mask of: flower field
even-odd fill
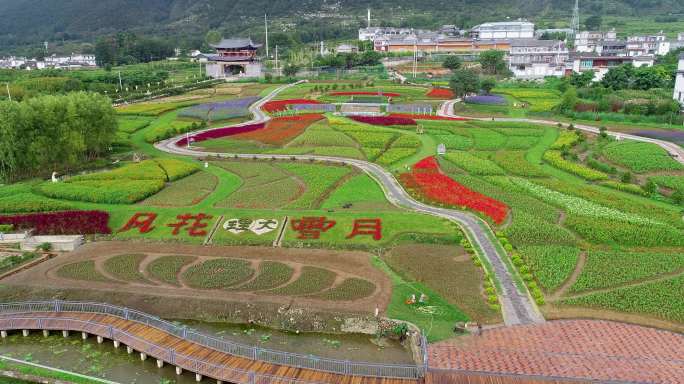
[[[63,235],[86,234],[110,234],[111,230],[108,225],[109,215],[107,212],[99,211],[66,211],[62,212],[25,214],[26,215],[0,216],[0,224],[11,224],[15,229],[22,230],[35,229],[34,233],[38,235]]]
[[[342,91],[340,92],[332,92],[328,94],[331,96],[372,96],[395,97],[401,97],[401,93],[391,92],[386,92],[380,91],[376,92],[364,91]]]
[[[574,162],[564,159],[561,152],[556,150],[549,150],[543,155],[544,160],[553,166],[564,171],[571,173],[590,181],[608,180],[608,175],[604,173]]]
[[[607,145],[602,149],[602,155],[612,162],[622,165],[635,172],[639,173],[655,171],[671,171],[684,170],[684,166],[680,163],[674,160],[665,150],[654,144],[639,142],[624,141],[620,142],[614,142]]]
[[[432,88],[427,94],[426,96],[431,98],[442,99],[452,99],[456,96],[455,95],[452,90],[444,88]]]
[[[494,105],[503,105],[507,104],[507,100],[503,97],[498,95],[480,95],[478,96],[473,96],[465,98],[465,102],[471,104]]]
[[[192,118],[207,121],[217,121],[226,120],[249,115],[249,106],[258,100],[258,97],[248,97],[244,98],[229,100],[221,102],[201,104],[186,108],[181,110],[178,114],[179,117]]]
[[[466,207],[482,214],[492,219],[495,223],[500,224],[505,220],[508,214],[508,205],[474,191],[467,188],[445,175],[441,173],[438,163],[434,157],[430,157],[420,161],[414,165],[412,172],[400,175],[401,182],[408,188],[417,192],[429,200],[444,204],[456,206]]]
[[[249,124],[236,127],[227,127],[215,129],[191,135],[189,138],[183,138],[177,141],[176,145],[180,147],[188,145],[188,139],[192,142],[199,142],[242,134],[259,130],[265,128],[265,124],[260,123],[258,124]]]
[[[580,251],[577,247],[559,246],[528,246],[526,247],[521,247],[520,251],[529,264],[532,271],[540,285],[545,291],[552,292],[561,286],[570,276],[574,270],[579,258]]]
[[[310,126],[316,122],[325,118],[319,114],[308,114],[306,115],[288,116],[278,117],[269,121],[266,125],[264,129],[256,130],[231,136],[235,139],[244,140],[254,140],[266,144],[278,146],[286,144],[304,132]]]
[[[495,163],[489,160],[475,156],[468,152],[458,151],[460,152],[453,152],[446,154],[444,158],[471,174],[484,176],[491,175],[503,175],[505,174],[504,170]]]
[[[358,122],[366,124],[382,126],[407,126],[416,125],[416,121],[410,118],[399,117],[393,116],[352,116],[351,119]]]
[[[303,99],[289,99],[285,100],[276,100],[267,102],[262,108],[265,111],[269,113],[281,112],[287,110],[290,105],[318,104],[323,104],[320,102],[315,100]]]

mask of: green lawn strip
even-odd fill
[[[454,337],[453,328],[456,323],[470,320],[467,315],[447,301],[435,292],[419,282],[407,282],[378,257],[373,257],[372,261],[373,265],[387,274],[391,279],[393,286],[391,300],[385,314],[392,319],[407,321],[419,327],[427,337],[429,342],[436,342]],[[422,293],[429,297],[429,306],[408,305],[406,301],[414,295],[419,299]]]
[[[277,163],[276,166],[294,175],[306,183],[306,189],[303,195],[287,206],[287,208],[294,209],[300,208],[305,209],[315,208],[320,203],[320,199],[325,197],[325,194],[332,191],[338,181],[351,172],[350,167],[336,166],[327,166],[319,164],[295,163]]]
[[[349,209],[355,210],[366,209],[378,209],[391,210],[395,209],[386,199],[384,192],[377,182],[365,173],[354,176],[334,191],[331,194],[321,205],[321,209],[341,209],[348,204],[352,205]]]
[[[194,288],[209,289],[226,289],[249,280],[254,275],[254,271],[248,261],[235,259],[212,259],[191,267],[184,272],[181,277],[185,283]]]
[[[71,373],[54,371],[49,369],[6,361],[0,359],[0,368],[1,370],[18,372],[27,375],[35,376],[48,379],[53,379],[76,384],[100,384],[102,381],[90,379]],[[11,381],[8,381],[7,384],[15,384]],[[22,381],[16,381],[17,384],[25,382]],[[0,378],[0,383],[3,383],[3,378]]]
[[[331,287],[336,279],[337,274],[329,270],[310,266],[304,266],[298,279],[283,287],[264,292],[268,294],[288,296],[296,296],[309,295],[321,292]]]
[[[256,278],[244,285],[238,286],[233,288],[234,290],[245,291],[257,291],[273,289],[277,288],[289,282],[294,273],[294,269],[286,264],[273,261],[262,261],[259,266]]]
[[[107,278],[97,271],[95,267],[95,263],[92,259],[87,261],[77,262],[61,266],[57,271],[57,275],[60,277],[73,280],[100,282],[113,282],[112,280]]]
[[[546,127],[543,132],[542,138],[538,141],[536,145],[528,150],[525,157],[532,164],[539,165],[543,165],[543,157],[545,152],[555,143],[558,138],[560,134],[559,130],[555,128],[550,127]]]
[[[570,276],[573,272],[578,262],[580,250],[576,247],[544,245],[542,246],[527,246],[518,248],[520,252],[528,263],[536,279],[542,288],[547,292],[552,292],[560,287]]]
[[[156,194],[140,202],[141,205],[156,206],[176,206],[176,207],[197,205],[199,203],[215,191],[220,180],[210,172],[203,171],[174,182],[168,185],[162,190]]]
[[[639,252],[611,251],[592,251],[587,254],[587,262],[575,284],[571,287],[570,292],[575,293],[618,286],[627,283],[655,277],[684,269],[684,253],[649,252],[645,253]]]
[[[673,278],[631,287],[625,287],[606,292],[602,292],[571,299],[562,300],[562,304],[620,311],[654,316],[663,319],[676,322],[684,322],[684,305],[681,292],[684,292],[684,274]]]
[[[147,265],[147,270],[151,277],[161,282],[180,287],[181,285],[178,280],[178,276],[182,268],[196,260],[196,258],[191,256],[163,256],[154,260]]]
[[[140,263],[145,259],[146,255],[142,254],[132,254],[128,255],[119,255],[111,257],[104,262],[104,267],[105,271],[116,279],[130,282],[150,284],[150,281],[146,279],[140,269]]]

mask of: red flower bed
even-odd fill
[[[262,143],[276,145],[282,145],[287,143],[304,132],[310,126],[315,122],[325,118],[319,114],[307,114],[305,115],[300,115],[280,117],[270,120],[263,129],[240,134],[234,136],[235,139],[252,140],[258,141]]]
[[[101,211],[65,211],[63,212],[41,213],[21,215],[4,216],[0,216],[0,224],[11,224],[15,229],[22,230],[34,229],[34,235],[68,235],[91,234],[110,234],[112,230],[108,227],[109,213]]]
[[[416,120],[441,120],[462,121],[466,121],[470,119],[459,117],[449,117],[433,115],[419,115],[413,114],[397,113],[393,113],[389,115],[389,117],[404,118],[408,118]]]
[[[383,126],[408,125],[416,125],[416,121],[410,118],[403,117],[389,116],[351,116],[350,118],[355,121],[367,124]]]
[[[333,92],[328,95],[333,96],[375,96],[396,97],[400,97],[402,94],[391,92],[380,92],[358,91],[348,91],[346,92]]]
[[[430,200],[440,203],[456,206],[465,207],[481,213],[491,218],[495,223],[500,224],[506,219],[509,207],[506,204],[472,190],[462,185],[445,175],[441,173],[437,160],[433,157],[428,157],[414,165],[412,172],[400,175],[400,179],[405,186],[418,192]]]
[[[258,124],[252,124],[236,127],[227,127],[215,129],[192,135],[189,137],[191,142],[199,142],[207,140],[221,138],[241,134],[258,130],[264,128],[266,124],[260,123]],[[188,143],[188,138],[183,138],[176,142],[176,146],[186,146]]]
[[[321,102],[315,100],[305,99],[289,99],[287,100],[280,100],[270,101],[263,105],[262,110],[267,111],[265,112],[271,113],[285,111],[289,105],[302,104],[321,104]]]
[[[446,99],[452,99],[456,96],[455,95],[452,90],[443,88],[432,88],[427,94],[427,96],[431,98]]]

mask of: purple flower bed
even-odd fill
[[[180,111],[178,116],[181,117],[195,118],[205,120],[224,120],[236,117],[240,117],[248,115],[249,113],[248,107],[259,99],[259,97],[248,97],[244,98],[229,100],[221,102],[201,104],[186,108]]]
[[[480,95],[476,96],[467,97],[465,100],[466,103],[474,104],[495,105],[501,105],[506,104],[506,100],[504,97],[497,95]]]
[[[259,124],[252,124],[236,127],[227,127],[215,129],[192,135],[189,138],[191,142],[199,142],[212,139],[216,139],[240,134],[254,131],[265,128],[265,124],[261,123]],[[176,146],[186,146],[188,143],[188,138],[183,138],[176,142]]]
[[[0,216],[0,224],[11,224],[15,229],[24,230],[34,229],[34,235],[68,235],[91,234],[110,234],[111,230],[108,225],[109,217],[109,213],[101,211],[63,211],[65,212],[43,213],[21,215]]]
[[[656,139],[672,142],[684,147],[684,131],[678,131],[656,130],[641,130],[633,133],[634,135]]]

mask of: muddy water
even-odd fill
[[[188,384],[195,383],[194,375],[185,371],[182,376],[177,376],[173,367],[167,364],[161,369],[157,368],[153,357],[141,362],[138,354],[128,355],[125,346],[115,350],[111,340],[99,345],[92,336],[83,342],[80,333],[71,332],[69,338],[63,338],[61,334],[53,331],[49,337],[43,337],[42,333],[33,331],[28,337],[23,337],[20,332],[12,332],[7,339],[0,339],[0,354],[45,365],[127,384]],[[392,342],[380,347],[371,341],[372,337],[364,335],[346,335],[296,334],[246,326],[211,323],[185,322],[189,327],[227,339],[271,349],[323,356],[331,358],[390,363],[411,363],[410,353],[397,343]],[[203,381],[209,383],[214,381],[206,379]]]

